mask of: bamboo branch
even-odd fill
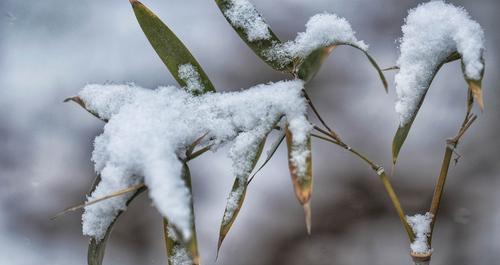
[[[409,225],[406,220],[406,216],[399,200],[386,173],[384,168],[375,163],[362,154],[345,143],[336,141],[332,139],[329,139],[320,135],[315,134],[311,134],[311,136],[315,137],[334,144],[343,148],[348,151],[352,153],[365,162],[370,165],[370,166],[379,176],[386,191],[396,211],[401,222],[402,223],[411,243],[413,241],[415,236],[412,229]]]
[[[470,127],[477,117],[476,115],[470,113],[470,108],[468,108],[465,118],[456,136],[450,139],[446,139],[446,146],[442,164],[439,176],[435,187],[429,212],[433,215],[433,218],[430,225],[431,229],[428,239],[429,246],[431,246],[433,231],[435,223],[440,206],[441,201],[448,172],[451,160],[453,153],[459,142],[465,133]]]

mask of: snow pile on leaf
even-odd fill
[[[417,214],[413,216],[407,216],[407,220],[412,229],[415,234],[415,239],[410,246],[413,253],[420,254],[427,254],[433,251],[432,250],[427,243],[428,236],[432,230],[430,226],[433,217],[431,213],[427,212],[425,215]]]
[[[181,177],[182,169],[182,161],[189,146],[204,134],[199,147],[211,145],[211,149],[215,150],[223,144],[232,143],[229,154],[233,162],[233,168],[237,177],[249,174],[252,168],[250,158],[255,156],[261,141],[279,120],[284,117],[290,125],[297,147],[304,146],[299,143],[310,133],[311,127],[305,116],[307,106],[302,94],[303,82],[299,80],[292,80],[256,86],[245,91],[228,93],[212,93],[196,96],[172,86],[150,90],[132,85],[87,85],[78,95],[87,109],[102,118],[109,120],[102,134],[96,138],[92,158],[95,164],[95,169],[101,176],[102,180],[88,199],[90,201],[128,187],[143,181],[149,189],[149,194],[159,212],[168,219],[169,223],[180,231],[185,240],[191,237],[190,224],[192,218],[189,205],[190,193]],[[99,240],[103,238],[107,229],[120,210],[124,210],[131,195],[117,197],[86,207],[83,216],[83,233]],[[301,161],[297,159],[298,167],[307,167]]]
[[[349,44],[357,47],[364,51],[368,50],[368,46],[362,41],[357,40],[349,22],[345,19],[334,14],[324,13],[320,14],[317,14],[310,18],[306,24],[306,32],[299,32],[295,40],[277,44],[268,51],[267,55],[269,59],[279,61],[284,65],[297,58],[302,60],[316,49],[333,45]]]
[[[183,64],[179,66],[178,71],[179,76],[186,84],[186,85],[185,89],[192,94],[197,94],[202,92],[203,90],[203,86],[201,82],[200,76],[198,72],[194,67],[193,65],[188,63],[189,64]]]
[[[268,39],[271,37],[271,34],[268,26],[260,15],[250,1],[246,0],[230,0],[230,7],[226,10],[225,15],[229,20],[231,24],[235,27],[243,29],[249,41],[252,41]]]
[[[437,70],[453,53],[457,52],[461,55],[464,68],[464,74],[467,79],[481,80],[484,67],[482,56],[484,49],[484,33],[480,25],[471,18],[465,9],[440,1],[433,1],[421,5],[409,11],[405,24],[402,28],[403,34],[400,46],[401,53],[397,63],[400,69],[395,77],[397,98],[395,109],[400,117],[400,126],[406,125],[412,118],[418,109],[428,89]]]

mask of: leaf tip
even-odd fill
[[[310,201],[306,202],[308,203],[303,204],[303,207],[305,216],[305,220],[307,232],[308,235],[311,235],[311,210]]]

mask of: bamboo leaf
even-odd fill
[[[247,181],[249,176],[236,177],[229,195],[227,204],[225,208],[223,219],[220,228],[219,233],[219,237],[217,249],[217,257],[223,241],[228,233],[238,214],[243,204],[245,197],[247,189]],[[255,166],[261,155],[266,141],[265,137],[260,143],[256,153],[252,160],[252,171]]]
[[[99,241],[93,238],[91,240],[88,247],[87,259],[88,265],[102,265],[104,257],[107,241],[110,235],[115,224],[124,211],[120,211],[113,221],[109,226],[105,234],[104,238]],[[131,198],[126,202],[127,207],[136,197],[146,190],[146,188],[142,187],[133,194]],[[94,181],[93,185],[92,190],[89,194],[92,192],[100,181],[99,175]]]
[[[461,59],[461,55],[457,52],[454,52],[439,65],[435,70],[426,88],[425,92],[421,98],[417,107],[410,117],[409,121],[405,124],[403,126],[399,126],[393,139],[392,150],[393,164],[396,164],[399,154],[404,143],[408,135],[412,125],[423,103],[428,90],[429,89],[434,78],[444,64],[455,61]],[[471,93],[481,109],[482,110],[484,106],[481,88],[481,85],[484,73],[484,67],[479,80],[471,80],[466,77],[462,61],[463,74],[466,81],[469,87],[468,89],[470,93]],[[472,104],[472,98],[467,98],[468,105]]]
[[[186,82],[179,75],[179,66],[187,64],[191,64],[199,74],[200,80],[203,86],[203,92],[214,92],[215,89],[208,77],[200,65],[186,47],[172,31],[150,10],[140,2],[136,0],[130,0],[136,17],[144,33],[152,46],[178,83],[183,87],[187,86]]]
[[[366,51],[362,49],[358,46],[351,44],[339,43],[317,49],[307,56],[302,62],[299,66],[297,71],[298,77],[306,82],[308,82],[316,75],[324,61],[337,46],[342,45],[347,45],[357,49],[363,52],[368,59],[371,64],[375,69],[379,75],[379,76],[385,89],[387,93],[388,86],[387,81],[384,75],[382,69],[378,65],[374,58]]]
[[[298,176],[296,167],[292,161],[292,152],[294,149],[292,132],[286,126],[285,130],[286,136],[286,141],[288,149],[288,160],[289,168],[294,189],[297,198],[303,207],[305,215],[305,221],[308,234],[310,234],[311,230],[311,214],[310,201],[312,193],[313,185],[312,165],[311,146],[311,138],[309,135],[306,144],[309,154],[306,160],[307,167],[306,172],[304,176]]]
[[[287,65],[283,65],[276,59],[271,59],[266,55],[268,50],[277,44],[281,42],[274,32],[268,26],[268,30],[270,34],[270,37],[266,39],[262,39],[250,40],[243,28],[233,25],[230,19],[227,15],[227,11],[231,8],[232,4],[232,0],[215,0],[216,3],[223,15],[240,37],[248,46],[253,52],[271,67],[276,70],[281,71],[288,72],[292,73],[293,66],[291,62]],[[258,18],[263,20],[262,16],[255,10],[257,14]]]
[[[195,223],[194,206],[192,197],[191,195],[190,208],[192,218],[191,223],[191,235],[192,235],[188,241],[182,240],[182,236],[178,229],[174,226],[169,224],[167,219],[163,217],[163,225],[165,241],[165,244],[168,256],[168,265],[182,265],[191,264],[196,265],[200,264],[200,260],[197,242]],[[187,163],[183,163],[182,177],[190,191],[192,194],[191,175]]]
[[[107,122],[107,120],[100,117],[96,113],[92,111],[87,108],[84,102],[80,97],[76,96],[75,97],[71,97],[64,100],[63,102],[67,102],[72,101],[76,103],[88,112],[97,118],[105,122]]]

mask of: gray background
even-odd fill
[[[102,131],[103,124],[74,104],[63,104],[62,100],[77,93],[87,82],[130,82],[149,88],[176,83],[146,41],[127,0],[91,1],[74,1],[62,0],[30,1],[0,0],[0,256],[1,264],[14,265],[50,264],[59,265],[85,264],[87,239],[81,235],[80,213],[72,213],[53,221],[48,219],[60,210],[83,201],[94,174],[90,158],[93,138]],[[408,242],[378,178],[366,165],[337,147],[316,141],[313,145],[315,188],[313,199],[313,236],[306,236],[302,210],[294,196],[289,178],[284,147],[277,154],[251,185],[244,207],[226,240],[217,264],[410,264]],[[498,120],[498,54],[500,1],[495,0],[452,1],[464,6],[484,28],[487,37],[486,76],[483,84],[486,109],[465,137],[458,150],[462,155],[460,162],[451,169],[434,240],[434,264],[496,264],[500,258],[500,200]],[[389,96],[385,94],[376,74],[362,54],[353,48],[341,47],[334,51],[308,89],[318,108],[344,139],[390,169],[390,142],[397,126],[397,118],[393,109],[394,95],[393,72],[386,73],[391,83]],[[219,91],[236,90],[264,82],[289,78],[272,70],[254,55],[239,38],[221,15],[213,1],[191,0],[143,1],[168,24],[192,51]],[[408,213],[426,212],[444,151],[444,139],[454,135],[463,115],[466,91],[459,63],[445,65],[435,80],[402,153],[393,182]],[[379,0],[253,0],[255,4],[281,39],[291,39],[301,30],[309,17],[323,11],[334,12],[350,21],[359,38],[370,44],[370,52],[383,67],[393,66],[398,56],[397,43],[406,11],[421,1]],[[197,226],[203,264],[214,264],[218,229],[232,180],[230,164],[224,150],[201,157],[192,163]],[[165,264],[160,218],[147,197],[142,195],[117,224],[109,244],[105,264]]]

